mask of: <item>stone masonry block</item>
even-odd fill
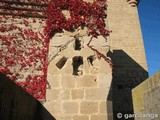
[[[47,89],[46,95],[47,99],[47,101],[51,101],[60,100],[66,100],[70,99],[70,90],[68,89]]]
[[[108,92],[109,90],[108,89],[94,88],[89,88],[91,89],[86,89],[85,92],[85,99],[90,100],[106,100],[107,96],[108,96]]]
[[[44,108],[45,106],[49,112],[54,116],[56,115],[60,115],[61,113],[60,107],[61,103],[58,101],[56,102],[47,102],[44,104]]]
[[[69,59],[64,66],[61,71],[63,74],[68,74],[72,75],[73,74],[73,70],[72,61],[73,60]]]
[[[51,87],[52,88],[57,88],[61,87],[61,75],[55,75],[49,74],[47,75],[47,79],[49,83],[49,84]]]
[[[48,101],[55,100],[59,99],[61,93],[61,89],[47,89],[46,93],[46,97]]]
[[[81,115],[82,114],[89,114],[98,113],[98,102],[82,102],[80,108]]]
[[[112,106],[113,108],[112,103],[112,101],[103,101],[102,103],[101,101],[99,107],[100,113],[105,113],[103,114],[108,113],[112,114],[113,112]]]
[[[100,88],[110,88],[111,86],[112,78],[112,74],[100,74],[102,73],[98,74],[97,79],[98,83]]]
[[[96,87],[97,85],[97,77],[93,75],[84,75],[82,78],[78,79],[77,86],[80,87]]]
[[[91,120],[111,120],[107,118],[109,117],[108,116],[104,114],[105,115],[93,115],[91,116]]]
[[[70,91],[72,92],[71,93],[72,99],[83,99],[84,97],[84,89],[74,89]]]
[[[63,75],[62,77],[62,81],[61,81],[63,89],[64,88],[74,88],[76,84],[76,80],[74,76],[67,75]]]
[[[71,115],[60,115],[58,116],[54,115],[55,119],[58,120],[71,120],[72,119]]]
[[[102,102],[101,102],[99,106],[100,113],[107,113],[107,105],[106,101]]]
[[[79,107],[77,102],[66,102],[64,103],[63,104],[63,109],[64,113],[69,114],[77,113],[79,108]]]
[[[66,100],[70,99],[70,89],[63,89],[61,93],[61,98],[62,100]]]
[[[74,117],[73,115],[73,120],[89,120],[89,116],[83,115],[75,115]]]

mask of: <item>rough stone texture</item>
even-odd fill
[[[107,103],[102,107],[101,103],[106,101],[111,84],[112,75],[111,70],[112,72],[110,65],[102,59],[99,60],[94,52],[86,46],[87,42],[90,38],[85,36],[86,42],[83,37],[80,38],[81,44],[81,50],[74,50],[75,42],[75,37],[65,37],[59,35],[59,39],[56,35],[55,40],[53,36],[52,40],[50,50],[50,62],[48,69],[48,83],[49,83],[47,91],[46,101],[44,105],[51,113],[57,120],[88,120],[93,119],[92,114],[101,114],[100,118],[104,118],[104,116],[107,116],[107,112],[108,110],[112,114],[112,106],[109,110],[107,109]],[[81,56],[83,62],[79,66],[77,70],[77,75],[73,75],[74,71],[73,65],[74,63],[73,58]],[[95,47],[102,51],[100,52],[108,51],[109,47],[104,47],[101,45],[108,44],[102,41]],[[64,57],[68,60],[63,64],[58,64],[62,67],[57,67],[57,63],[60,63],[60,60]],[[63,50],[56,50],[54,46],[55,41],[56,46],[65,46]],[[94,58],[92,64],[88,59],[91,55]],[[65,39],[72,42],[62,41]],[[113,104],[110,102],[110,107]]]
[[[74,89],[70,91],[72,92],[71,93],[72,99],[83,99],[84,97],[84,89]]]
[[[80,113],[83,114],[89,114],[98,113],[98,102],[82,102],[81,104]]]
[[[73,114],[78,112],[78,103],[76,102],[65,102],[63,105],[63,106],[64,113],[68,114],[66,113],[70,114]]]
[[[140,65],[146,70],[147,70],[146,57],[145,55],[143,42],[141,30],[140,25],[139,18],[137,10],[137,7],[131,7],[126,0],[108,0],[108,25],[110,30],[112,30],[112,32],[110,35],[110,43],[111,49],[116,50],[122,50],[126,53]]]
[[[52,38],[50,45],[50,50],[48,73],[48,81],[51,85],[51,89],[46,92],[61,89],[59,96],[55,95],[53,99],[48,99],[52,97],[47,97],[44,105],[48,110],[56,102],[60,103],[60,105],[57,104],[54,108],[59,110],[59,113],[53,111],[52,109],[51,114],[58,120],[113,120],[117,120],[116,114],[120,112],[121,113],[133,113],[133,108],[131,90],[140,83],[148,77],[146,60],[143,42],[139,20],[138,16],[137,7],[133,7],[132,1],[122,0],[108,0],[108,9],[107,7],[108,20],[106,20],[107,27],[112,31],[108,39],[107,44],[103,38],[104,37],[98,37],[98,43],[96,39],[93,39],[92,45],[102,53],[110,58],[114,64],[112,69],[109,64],[102,59],[99,60],[94,52],[86,46],[86,45],[90,39],[87,35],[87,30],[82,30],[78,29],[72,33],[66,31],[63,33],[58,34]],[[72,58],[82,56],[81,62],[78,67],[77,71],[74,70],[73,66],[74,64]],[[75,50],[75,35],[79,35],[79,40],[81,44],[81,50]],[[60,70],[56,65],[63,57],[67,58],[66,62]],[[94,62],[90,63],[88,60],[88,57],[92,57]],[[86,0],[84,1],[92,2],[92,0]],[[73,75],[76,71],[78,75]],[[50,104],[50,107],[45,105]],[[65,99],[62,97],[66,96]],[[55,83],[53,82],[55,78]]]
[[[91,37],[80,37],[81,45],[81,50],[75,50],[75,38],[70,36],[70,37],[63,36],[59,35],[55,36],[55,42],[53,36],[50,47],[49,63],[48,72],[48,83],[49,83],[47,91],[46,101],[44,105],[51,113],[57,120],[68,120],[66,119],[75,120],[88,120],[93,119],[92,114],[103,114],[100,116],[107,116],[107,110],[112,114],[112,107],[109,109],[104,109],[107,108],[107,103],[102,107],[101,102],[106,102],[106,101],[111,84],[112,75],[111,70],[112,72],[110,65],[102,59],[98,60],[96,54],[89,48],[86,45],[90,38]],[[105,44],[108,45],[104,40],[100,40],[99,44],[92,43],[101,52],[106,54],[109,48],[107,47],[103,47]],[[77,71],[75,71],[73,67],[74,63],[73,58],[81,56],[83,62],[77,67]],[[60,60],[65,57],[68,60],[64,63],[60,63]],[[92,56],[93,60],[92,63],[87,59]],[[62,48],[55,48],[58,46],[65,46]],[[60,67],[57,67],[57,63],[59,63]],[[74,75],[74,71],[75,72],[77,72],[77,75]],[[112,106],[112,104],[109,105]]]
[[[86,89],[85,94],[86,92],[85,97],[85,99],[90,100],[105,100],[106,98],[106,93],[108,93],[109,89],[96,88],[92,88],[90,89]],[[103,91],[103,92],[102,93],[102,91]]]
[[[84,116],[80,115],[82,116],[78,115],[80,116],[76,115],[74,117],[73,115],[73,120],[89,120],[89,116],[83,115]]]
[[[153,120],[159,120],[160,118],[160,116],[158,115],[160,112],[160,71],[158,72],[154,75],[147,79],[142,83],[136,87],[132,90],[133,103],[134,107],[134,112],[137,114],[149,114],[151,115],[145,118],[141,117],[142,118],[137,118],[134,120],[148,120],[152,119]]]
[[[110,52],[107,54],[111,59],[114,65],[113,67],[112,74],[112,79],[111,88],[112,88],[109,93],[107,100],[112,101],[113,111],[114,120],[119,120],[117,117],[117,113],[129,114],[133,114],[133,107],[131,90],[136,86],[145,80],[148,76],[146,59],[143,41],[138,14],[137,7],[134,7],[125,0],[108,0],[108,6],[107,10],[108,16],[108,26],[111,31],[112,29],[112,33],[111,33],[109,38],[110,46]],[[132,119],[129,120],[133,120],[133,117]]]
[[[105,115],[93,115],[91,116],[91,120],[107,120],[107,115],[103,114]]]
[[[85,87],[96,87],[97,86],[97,82],[95,81],[97,81],[97,77],[94,75],[84,75],[83,77],[77,80],[77,87],[82,87],[80,88]]]

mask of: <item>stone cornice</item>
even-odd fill
[[[131,6],[135,7],[139,4],[140,0],[127,0],[127,1]]]

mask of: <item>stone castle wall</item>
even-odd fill
[[[149,78],[147,79],[142,83],[136,87],[132,90],[133,102],[135,114],[141,115],[140,114],[144,115],[144,117],[136,117],[135,120],[148,120],[150,119],[155,120],[159,120],[160,116],[158,115],[160,112],[159,99],[160,101],[160,80],[160,71],[158,72]]]
[[[112,72],[112,82],[111,97],[107,99],[111,99],[113,107],[113,112],[114,120],[117,120],[117,113],[121,113],[125,114],[134,112],[133,108],[131,90],[136,86],[146,79],[148,76],[146,59],[145,54],[144,45],[141,31],[139,18],[138,14],[137,7],[135,7],[136,3],[136,0],[132,0],[128,1],[124,0],[108,0],[108,27],[113,31],[110,35],[110,42],[111,52],[108,53],[108,56],[110,56],[113,63],[114,64]]]
[[[107,43],[103,43],[103,40],[100,36],[99,38],[98,46],[96,42],[91,43],[103,53],[107,55],[113,62],[113,69],[110,68],[109,64],[102,59],[98,60],[94,52],[85,45],[90,38],[86,34],[86,30],[79,30],[71,34],[67,32],[62,34],[58,34],[52,38],[50,45],[49,62],[50,62],[48,72],[48,81],[50,85],[47,90],[47,94],[46,101],[44,105],[52,114],[58,120],[112,120],[112,119],[116,120],[116,114],[120,112],[121,113],[133,113],[133,109],[132,100],[131,90],[145,79],[148,77],[146,60],[143,42],[139,20],[136,4],[136,1],[116,0],[108,0],[107,4],[108,4],[107,12],[108,16],[106,23],[108,27],[112,32],[109,37]],[[81,45],[81,50],[75,50],[76,39],[78,39],[74,37],[77,33],[79,36],[79,42]],[[74,67],[74,62],[79,59],[79,64],[78,68]],[[78,71],[75,75],[74,70],[76,68]],[[93,63],[90,63],[90,57],[93,61]]]
[[[65,31],[64,33],[60,33],[55,35],[50,42],[49,55],[48,78],[48,80],[50,87],[47,91],[46,101],[44,105],[54,117],[58,120],[101,120],[112,119],[112,101],[107,102],[107,97],[109,93],[112,77],[112,73],[111,66],[102,58],[99,60],[97,57],[96,53],[91,50],[87,45],[90,39],[87,34],[87,28],[82,29],[78,29],[72,33]],[[94,38],[91,44],[98,50],[105,55],[109,50],[109,42],[105,42],[104,38],[100,36],[97,40]],[[67,12],[64,12],[65,16],[69,16]],[[106,23],[107,25],[107,20]]]
[[[140,25],[139,17],[138,14],[137,7],[132,7],[131,5],[133,4],[128,4],[131,2],[126,2],[126,0],[108,0],[108,23],[109,29],[113,31],[110,35],[110,45],[112,50],[122,50],[124,51],[141,66],[146,70],[147,70],[147,66],[145,54],[144,47],[141,30]],[[135,1],[137,0],[132,0],[132,2]]]
[[[67,45],[63,50],[59,52],[55,58],[50,62],[48,70],[48,81],[51,87],[47,91],[47,97],[46,95],[47,100],[44,105],[52,114],[57,120],[90,120],[88,119],[95,120],[105,120],[109,117],[113,117],[108,113],[113,111],[108,111],[107,110],[106,101],[110,87],[111,82],[112,78],[111,72],[111,68],[107,62],[102,59],[98,60],[94,52],[87,47],[86,44],[87,40],[89,40],[89,37],[84,37],[80,39],[82,46],[81,50],[75,50],[75,38],[69,37],[68,39],[67,36],[63,37],[53,37],[53,45],[56,45],[56,41],[59,45],[58,40],[62,44]],[[105,52],[109,49],[104,47],[105,48],[101,48],[101,51]],[[110,107],[110,110],[112,109],[112,104],[108,102],[108,107]],[[103,43],[104,39],[99,41]],[[70,40],[68,42],[65,40]],[[65,43],[61,42],[65,41]]]

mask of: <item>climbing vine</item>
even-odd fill
[[[87,45],[87,46],[95,52],[96,52],[99,59],[102,57],[107,62],[111,64],[110,60],[96,49],[91,46],[90,45],[91,42],[93,37],[97,38],[100,35],[104,37],[107,42],[107,36],[109,35],[110,31],[106,29],[105,19],[107,16],[107,15],[104,10],[105,8],[106,10],[106,0],[96,0],[92,3],[88,2],[84,2],[83,0],[52,0],[48,3],[48,7],[46,12],[47,18],[47,25],[45,29],[46,34],[51,38],[53,36],[58,32],[62,32],[63,30],[72,31],[72,32],[75,30],[79,27],[84,27],[84,26],[88,28],[88,35],[92,37]],[[70,15],[70,18],[66,18],[62,11],[65,10],[69,11]]]
[[[37,31],[38,27],[36,30],[33,29],[35,25],[40,25],[44,21],[42,20],[28,18],[24,18],[22,19],[18,17],[15,17],[3,15],[4,16],[0,16],[0,72],[6,74],[9,78],[22,87],[28,92],[36,98],[39,99],[44,99],[45,97],[46,85],[47,63],[47,59],[48,45],[46,41],[45,40],[45,36],[43,32],[44,31]]]

